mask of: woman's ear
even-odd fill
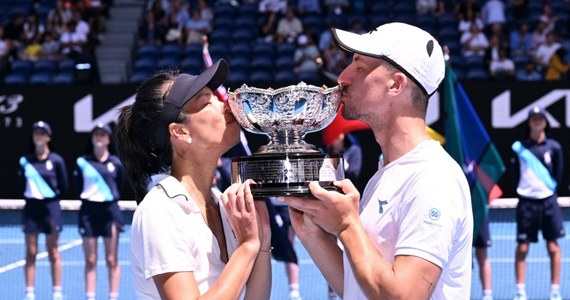
[[[189,129],[185,125],[178,123],[171,123],[168,128],[169,130],[170,136],[185,143],[191,143],[192,140]]]

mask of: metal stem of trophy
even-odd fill
[[[252,193],[257,196],[309,195],[308,182],[317,181],[326,189],[336,189],[331,182],[344,179],[344,170],[342,156],[322,153],[313,145],[302,140],[307,133],[320,130],[330,124],[338,112],[340,101],[338,87],[328,88],[312,86],[302,82],[297,85],[290,86],[274,90],[261,89],[244,85],[235,91],[230,93],[229,102],[232,112],[242,127],[250,132],[267,135],[270,141],[251,156],[236,157],[232,158],[232,178],[234,182],[252,179],[257,183],[252,186]]]

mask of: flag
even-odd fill
[[[323,142],[324,146],[328,146],[332,144],[337,137],[342,133],[348,133],[359,130],[366,130],[371,128],[367,124],[359,120],[346,120],[342,115],[342,111],[345,104],[341,103],[337,114],[335,118],[327,127],[325,127],[322,133]]]
[[[474,225],[474,238],[476,238],[488,212],[488,204],[493,200],[501,196],[502,192],[497,184],[505,169],[502,159],[473,107],[469,98],[462,87],[451,67],[446,62],[446,74],[444,82],[444,110],[446,115],[445,126],[446,149],[462,168],[467,178],[471,191]]]

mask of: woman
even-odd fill
[[[74,173],[74,179],[77,195],[82,201],[78,219],[79,232],[83,240],[83,247],[85,258],[85,288],[87,300],[94,300],[96,287],[97,248],[99,235],[104,238],[105,258],[109,277],[109,300],[118,300],[119,287],[121,270],[118,261],[118,252],[119,232],[123,231],[124,222],[118,203],[125,177],[123,165],[117,156],[111,154],[109,149],[111,138],[111,127],[99,122],[91,132],[91,137],[86,154],[77,158]]]
[[[270,294],[271,274],[270,264],[271,236],[266,205],[261,201],[253,201],[248,181],[231,185],[220,197],[212,191],[218,159],[240,140],[240,128],[227,105],[216,98],[212,92],[228,78],[229,66],[223,59],[197,76],[168,72],[155,75],[140,86],[134,104],[122,109],[115,136],[119,146],[119,152],[138,201],[142,200],[134,213],[131,231],[131,260],[138,299],[195,299],[199,298],[224,299],[268,299]],[[169,173],[154,177],[151,183],[151,175]]]
[[[48,123],[39,121],[32,125],[32,134],[33,149],[30,154],[22,156],[19,161],[20,169],[18,174],[22,183],[25,202],[22,218],[26,246],[25,269],[26,299],[35,299],[35,292],[36,256],[38,252],[38,235],[43,232],[46,236],[46,247],[49,257],[53,288],[53,300],[62,299],[62,268],[61,259],[58,249],[58,238],[62,228],[63,220],[59,200],[66,192],[68,185],[68,180],[65,162],[60,155],[50,150],[50,146],[52,131]]]

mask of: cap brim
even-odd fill
[[[218,61],[213,65],[197,76],[186,74],[182,74],[178,75],[172,87],[167,96],[165,103],[168,102],[175,105],[179,110],[193,97],[201,91],[204,87],[208,87],[213,90],[217,89],[227,78],[229,73],[229,67],[226,61],[222,59]]]
[[[367,56],[379,57],[379,54],[371,52],[374,49],[369,49],[371,46],[368,40],[363,35],[339,29],[333,28],[332,33],[333,37],[340,48],[351,53],[356,53],[361,54]]]

